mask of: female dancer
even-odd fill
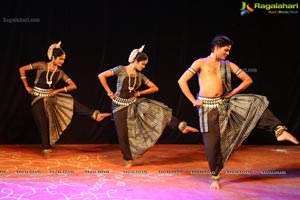
[[[34,118],[41,136],[41,140],[44,156],[47,158],[51,152],[51,148],[53,144],[58,141],[60,136],[70,123],[73,115],[73,111],[80,115],[88,116],[99,122],[104,118],[111,115],[111,113],[100,113],[99,110],[93,110],[81,104],[77,101],[69,94],[66,93],[77,88],[76,84],[59,68],[63,65],[66,55],[62,48],[60,46],[61,42],[50,46],[47,54],[50,61],[46,62],[41,61],[26,65],[19,68],[20,77],[25,87],[26,91],[32,95],[32,100],[31,104]],[[26,71],[30,70],[37,70],[33,89],[28,83],[26,77]],[[68,85],[62,88],[55,88],[55,86],[61,79]]]
[[[99,80],[106,91],[108,96],[112,99],[113,115],[118,136],[120,146],[127,168],[131,168],[133,159],[139,157],[156,143],[166,127],[177,128],[183,133],[194,132],[198,132],[198,129],[188,126],[186,122],[180,121],[172,115],[172,109],[160,102],[146,98],[141,98],[141,95],[151,94],[158,91],[158,87],[145,76],[141,72],[145,67],[148,62],[148,56],[143,51],[144,45],[139,49],[134,49],[131,53],[128,60],[130,64],[126,66],[118,66],[103,72],[98,75]],[[114,94],[107,83],[107,78],[115,75],[118,77],[116,91]],[[146,85],[148,89],[142,90],[138,90],[142,84]]]

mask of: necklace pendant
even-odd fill
[[[50,77],[50,79],[48,79],[49,77],[49,73],[50,71],[49,64],[48,67],[46,75],[46,82],[49,86],[50,88],[53,82],[52,83],[52,79],[57,69],[57,66],[55,69],[52,73]]]
[[[46,81],[46,82],[49,86],[50,88],[52,84],[52,81]]]
[[[128,87],[130,93],[135,89],[133,87],[129,86]]]
[[[129,74],[128,79],[128,89],[130,94],[134,89],[136,85],[137,76],[134,76],[134,82],[132,86],[131,85],[131,78]]]

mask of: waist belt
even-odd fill
[[[40,88],[35,86],[33,89],[32,93],[31,94],[35,96],[46,97],[52,96],[51,95],[51,93],[52,89],[46,89]]]
[[[112,101],[116,104],[120,106],[128,106],[135,102],[136,100],[136,98],[134,97],[132,97],[128,99],[126,99],[116,96]]]
[[[223,100],[221,97],[211,98],[202,97],[198,97],[198,100],[201,100],[203,102],[203,106],[206,107],[211,108],[215,108],[219,107],[220,104],[222,104]]]

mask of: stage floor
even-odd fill
[[[258,146],[252,145],[243,145],[238,149],[227,163],[222,172],[222,190],[209,190],[210,178],[203,145],[171,144],[158,144],[151,149],[142,156],[134,161],[134,166],[130,169],[125,169],[118,144],[66,144],[64,145],[56,145],[50,158],[46,159],[42,156],[40,145],[0,145],[0,199],[61,200],[85,199],[92,200],[96,199],[133,200],[173,200],[182,199],[186,200],[225,199],[266,199],[271,200],[286,199],[293,200],[300,199],[300,145],[262,145]]]

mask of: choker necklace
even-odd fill
[[[57,66],[55,69],[52,73],[50,77],[50,79],[48,79],[50,68],[48,63],[48,67],[46,77],[46,82],[49,86],[50,88],[52,84],[52,79],[57,69]]]
[[[135,74],[134,78],[134,82],[132,86],[131,85],[131,80],[130,82],[131,78],[130,74],[128,74],[129,79],[128,88],[130,93],[134,90],[136,83],[137,77]]]

